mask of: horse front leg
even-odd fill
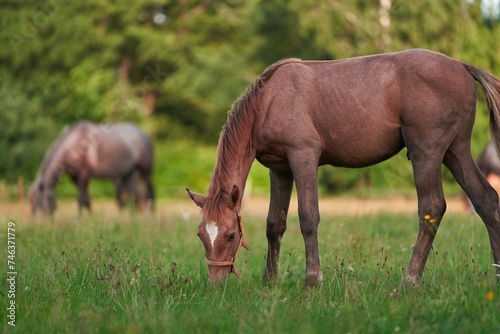
[[[318,158],[313,151],[305,152],[300,151],[295,155],[288,155],[297,189],[298,203],[298,209],[301,232],[304,238],[306,258],[306,267],[305,288],[309,289],[314,286],[319,284],[323,281],[320,259],[318,240],[318,227],[320,220],[318,201]]]
[[[266,266],[263,275],[263,281],[278,282],[281,239],[287,228],[286,222],[293,185],[293,177],[291,172],[281,173],[270,170],[270,191],[271,193],[267,221],[266,234],[268,242],[268,249],[266,261]]]

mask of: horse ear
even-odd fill
[[[203,207],[205,203],[206,199],[207,198],[202,195],[192,192],[187,188],[186,187],[186,192],[187,194],[191,199],[198,207],[203,208]]]
[[[239,200],[240,195],[240,191],[238,187],[235,185],[233,185],[233,186],[230,197],[230,206],[229,204],[230,209],[234,209],[236,207]]]

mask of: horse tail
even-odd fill
[[[497,151],[500,153],[500,80],[498,79],[490,73],[482,69],[469,65],[465,65],[465,66],[469,73],[473,76],[475,80],[479,82],[482,87],[485,94],[490,116],[490,132]]]

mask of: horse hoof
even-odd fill
[[[415,277],[405,275],[402,280],[400,284],[399,289],[400,291],[403,290],[410,288],[418,288],[419,286],[419,279]]]
[[[314,287],[319,286],[321,285],[323,280],[322,273],[320,272],[312,274],[307,274],[306,276],[305,285],[305,289],[308,290],[309,290]]]

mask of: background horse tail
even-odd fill
[[[485,93],[490,115],[490,132],[497,151],[500,155],[500,84],[500,80],[498,79],[490,73],[482,69],[470,65],[464,64],[469,73],[473,76],[475,80],[479,82]]]

